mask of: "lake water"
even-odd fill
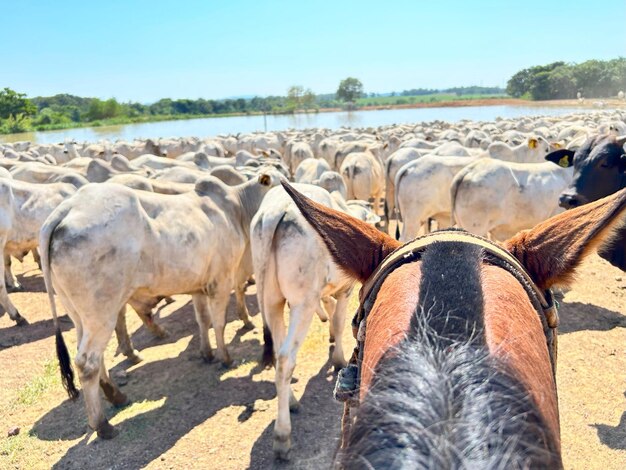
[[[493,121],[496,117],[509,118],[536,115],[560,115],[591,110],[587,108],[567,108],[499,105],[494,106],[424,108],[318,113],[287,115],[247,116],[201,118],[197,119],[72,129],[7,135],[0,135],[0,142],[31,141],[39,143],[58,143],[67,138],[79,141],[96,141],[102,139],[116,140],[122,139],[194,136],[202,137],[215,136],[219,134],[233,134],[267,130],[272,131],[289,129],[318,128],[336,129],[342,127],[375,127],[383,125],[441,120],[451,122],[457,122],[464,119],[479,121]]]

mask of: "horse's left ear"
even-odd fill
[[[610,196],[561,213],[541,223],[529,230],[524,230],[505,242],[504,245],[526,268],[538,287],[546,289],[554,285],[567,285],[573,280],[576,269],[584,258],[595,251],[598,247],[605,246],[619,235],[618,230],[625,225],[626,213],[626,188]],[[623,243],[618,249],[623,249]]]
[[[313,201],[298,192],[284,180],[280,182],[293,200],[306,220],[320,236],[330,252],[333,259],[343,271],[362,282],[366,281],[386,256],[400,246],[399,242],[369,224],[347,214],[327,207]]]

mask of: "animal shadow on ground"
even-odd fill
[[[131,334],[131,339],[135,348],[140,352],[143,349],[157,345],[161,345],[174,343],[198,329],[191,299],[191,297],[184,305],[162,319],[160,314],[167,306],[162,302],[153,310],[155,322],[165,329],[167,336],[163,338],[157,338],[143,325]],[[236,325],[242,326],[243,324],[236,314],[235,309],[236,302],[234,295],[231,295],[227,311],[227,322],[235,322]],[[257,299],[255,294],[246,294],[245,299],[251,318],[259,314]],[[128,319],[136,313],[128,306],[126,314]],[[116,355],[121,353],[118,348]],[[215,343],[211,346],[215,347]]]
[[[611,330],[616,327],[626,327],[626,316],[617,312],[591,304],[576,302],[564,302],[561,298],[557,298],[560,303],[559,314],[560,323],[558,330],[558,334],[565,334],[580,331],[590,330],[597,331],[606,331]]]
[[[128,382],[122,389],[134,403],[139,405],[139,412],[117,424],[119,435],[110,441],[96,439],[89,442],[92,432],[88,429],[82,396],[76,401],[67,400],[41,418],[34,426],[31,433],[44,440],[59,440],[76,439],[85,434],[85,438],[68,450],[53,468],[87,468],[94,462],[100,462],[104,466],[113,465],[117,468],[141,468],[165,453],[184,436],[221,410],[233,406],[253,407],[255,400],[269,400],[275,396],[274,383],[267,381],[254,381],[252,373],[245,377],[221,379],[222,375],[228,371],[217,364],[206,364],[200,359],[198,351],[198,338],[194,329],[194,334],[186,348],[176,357],[140,364],[127,375]],[[229,350],[237,360],[255,361],[260,354],[261,346],[256,338],[243,340],[239,333],[229,345]],[[105,412],[110,419],[121,412],[104,401]],[[128,365],[125,360],[110,371],[113,378]],[[191,315],[191,323],[195,328],[195,322]]]
[[[37,269],[33,269],[17,275],[16,277],[18,281],[21,285],[24,292],[29,292],[46,293],[45,283],[43,277],[42,272]]]
[[[626,450],[626,411],[624,411],[617,426],[613,426],[602,424],[591,425],[596,428],[600,441],[605,445],[612,449],[619,450]],[[624,394],[626,397],[626,392]]]
[[[290,452],[290,461],[286,462],[275,460],[272,448],[274,427],[275,421],[271,423],[257,439],[252,449],[249,469],[311,469],[330,468],[334,456],[339,444],[340,434],[340,424],[343,406],[333,399],[333,392],[336,376],[331,360],[332,346],[331,346],[328,359],[315,376],[311,377],[300,400],[300,407],[298,411],[291,414],[292,434],[292,448]]]
[[[0,350],[7,349],[11,347],[18,346],[41,340],[49,337],[54,336],[55,331],[52,319],[47,319],[21,326],[14,325],[0,330]],[[73,323],[67,315],[64,315],[59,318],[59,324],[62,331],[67,331],[73,328]]]

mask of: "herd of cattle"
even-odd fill
[[[592,201],[624,186],[626,114],[608,111],[555,117],[531,117],[483,122],[435,122],[364,129],[300,130],[207,138],[150,139],[125,142],[34,144],[27,142],[0,145],[0,243],[4,248],[0,288],[0,306],[17,324],[26,324],[7,294],[20,287],[11,270],[11,256],[20,259],[31,250],[42,269],[56,325],[55,293],[76,327],[79,348],[74,360],[82,386],[90,426],[104,439],[117,434],[104,415],[98,389],[115,405],[124,405],[128,400],[109,376],[102,356],[114,330],[123,353],[133,361],[141,360],[127,333],[125,314],[128,303],[155,336],[166,334],[152,317],[153,307],[174,294],[191,294],[200,334],[200,353],[205,360],[214,360],[207,329],[214,327],[218,359],[227,366],[232,362],[224,340],[227,304],[234,289],[238,314],[245,328],[252,328],[244,298],[245,287],[254,279],[266,332],[265,360],[275,362],[278,409],[275,431],[280,449],[289,448],[290,413],[298,404],[290,385],[297,354],[315,314],[329,323],[335,366],[345,365],[342,336],[352,285],[331,261],[329,253],[279,184],[282,177],[294,181],[297,189],[315,201],[390,231],[395,218],[398,238],[408,240],[431,229],[434,222],[441,229],[455,224],[472,232],[502,241],[566,208]],[[57,343],[65,385],[72,397],[77,395],[60,332],[57,327]],[[616,253],[605,256],[624,270],[624,255]],[[290,318],[286,329],[283,311],[287,302]]]

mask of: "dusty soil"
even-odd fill
[[[247,299],[257,330],[244,333],[238,330],[241,325],[230,310],[227,340],[237,366],[229,370],[200,361],[196,328],[189,297],[181,296],[160,311],[160,323],[170,332],[168,337],[158,341],[148,333],[131,310],[128,315],[129,330],[145,361],[133,366],[116,353],[116,340],[111,340],[106,354],[108,367],[134,403],[120,411],[105,404],[112,423],[121,431],[113,441],[100,441],[88,430],[82,399],[69,402],[58,380],[51,318],[40,272],[29,257],[24,265],[14,264],[20,280],[29,291],[10,296],[31,325],[16,328],[6,315],[0,319],[0,468],[130,468],[309,469],[328,468],[338,441],[340,406],[331,399],[334,376],[329,360],[328,326],[315,319],[299,356],[294,389],[302,404],[300,412],[292,415],[294,446],[290,464],[275,464],[271,449],[273,423],[276,411],[273,371],[259,369],[256,361],[261,352],[261,323],[253,287],[248,290]],[[594,256],[583,268],[577,284],[561,299],[561,326],[559,340],[558,380],[564,460],[567,469],[621,469],[626,467],[626,275]],[[67,318],[62,322],[69,348],[75,350],[75,331]],[[7,437],[8,429],[20,427],[19,436]],[[345,330],[347,345],[351,345],[349,327]]]

